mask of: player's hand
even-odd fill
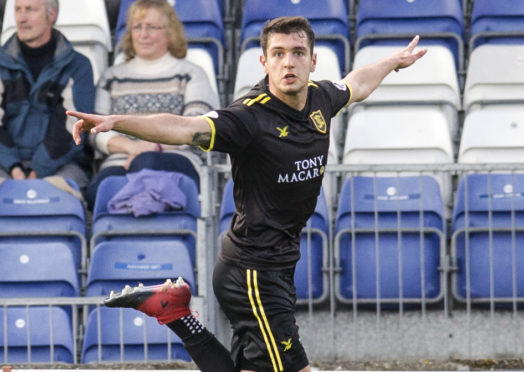
[[[427,53],[427,48],[423,48],[414,53],[414,49],[418,44],[420,37],[417,34],[412,40],[405,49],[399,51],[396,56],[398,59],[398,63],[395,71],[399,72],[399,69],[405,68],[410,66]]]
[[[87,132],[94,134],[101,132],[105,132],[111,130],[113,127],[113,122],[109,116],[105,116],[90,114],[74,111],[66,111],[66,114],[70,116],[75,117],[79,119],[73,126],[73,132],[72,130],[73,139],[78,146],[82,141],[81,136],[82,133]]]

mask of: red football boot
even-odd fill
[[[109,298],[104,301],[105,306],[112,307],[123,307],[136,309],[148,315],[156,318],[160,324],[166,324],[187,315],[192,314],[189,308],[189,304],[191,297],[191,291],[189,286],[180,276],[174,284],[169,278],[163,284],[151,286],[144,286],[140,284],[137,288],[126,285],[120,293],[112,291]]]

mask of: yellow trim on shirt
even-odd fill
[[[345,106],[346,108],[349,105],[351,100],[353,96],[352,88],[346,80],[342,80],[348,88],[350,93],[350,95],[348,101]]]
[[[210,127],[211,131],[210,145],[209,146],[207,149],[201,146],[198,147],[201,149],[207,152],[212,150],[214,146],[214,144],[216,133],[216,129],[214,123],[212,119],[206,116],[202,116],[208,123]]]

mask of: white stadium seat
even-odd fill
[[[412,105],[420,105],[434,107],[438,107],[446,116],[451,137],[456,138],[458,129],[458,111],[461,107],[459,84],[453,56],[449,49],[442,46],[435,45],[428,47],[428,53],[408,69],[390,73],[376,90],[364,101],[353,106],[353,110],[368,106],[383,105],[407,106]],[[399,50],[399,46],[369,46],[359,50],[356,54],[353,69],[361,67],[375,62],[390,55],[394,52]]]
[[[475,110],[469,113],[466,117],[463,129],[458,158],[458,163],[524,163],[524,108],[522,106],[504,110],[492,109]]]
[[[375,107],[353,113],[349,120],[342,163],[347,164],[450,164],[454,162],[452,143],[446,124],[446,119],[443,113],[438,109],[426,107],[414,107],[409,109],[392,107]],[[441,173],[437,174],[425,173],[433,175],[438,181],[442,190],[443,200],[447,202],[451,201],[452,191],[451,178],[449,174]],[[395,176],[398,172],[379,172],[377,176]],[[371,172],[366,172],[361,175],[373,175]],[[401,175],[412,175],[408,171]]]
[[[470,56],[467,73],[464,92],[464,101],[463,106],[466,113],[473,110],[489,106],[505,109],[516,104],[521,106],[524,99],[524,45],[501,45],[485,44],[474,49]]]

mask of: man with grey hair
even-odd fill
[[[14,14],[17,28],[16,34],[11,37],[0,50],[0,164],[0,177],[9,177],[15,179],[40,178],[52,175],[59,175],[74,180],[81,188],[86,186],[89,180],[84,168],[88,169],[88,159],[84,148],[75,147],[71,137],[72,120],[67,119],[65,111],[73,108],[92,111],[94,103],[94,89],[92,68],[88,59],[74,50],[68,40],[57,30],[53,28],[58,16],[58,0],[15,0]]]

